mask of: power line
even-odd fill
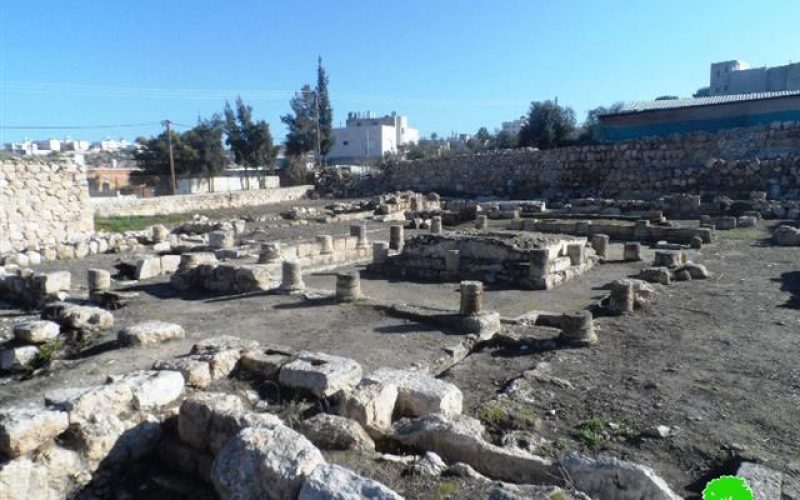
[[[150,123],[124,124],[114,125],[31,125],[6,125],[0,124],[0,129],[15,130],[57,130],[68,129],[72,130],[81,129],[102,129],[115,128],[132,127],[155,126],[159,126],[162,124],[158,122],[152,122]]]

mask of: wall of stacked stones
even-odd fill
[[[773,197],[800,198],[800,122],[786,122],[716,133],[700,133],[622,142],[613,144],[570,147],[543,151],[524,149],[489,152],[480,154],[412,161],[389,166],[380,180],[380,190],[386,191],[406,189],[452,195],[480,195],[507,194],[510,180],[513,186],[512,196],[601,196],[613,198],[627,197],[649,199],[671,192],[682,192],[747,198],[750,191],[766,191]]]
[[[228,208],[237,208],[298,200],[305,197],[314,188],[310,184],[292,187],[245,191],[188,195],[166,196],[147,198],[92,198],[91,202],[96,216],[101,217],[130,216],[149,216],[167,213],[181,213]]]
[[[89,198],[85,167],[69,163],[45,162],[12,159],[0,161],[0,254],[31,249],[86,237],[94,232],[94,220]]]

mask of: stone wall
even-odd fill
[[[593,196],[650,199],[672,192],[680,192],[748,198],[750,191],[765,191],[773,198],[783,197],[800,198],[800,122],[795,121],[741,129],[733,129],[718,133],[700,133],[639,140],[603,145],[579,146],[542,151],[523,149],[490,152],[479,154],[411,161],[388,166],[381,178],[371,181],[373,191],[380,192],[409,189],[424,192],[434,191],[446,195],[509,195],[513,197],[541,197],[554,198]]]
[[[67,163],[11,159],[0,162],[0,254],[31,249],[86,237],[94,232],[94,221],[89,198],[85,167]]]
[[[237,208],[298,200],[305,197],[314,188],[310,184],[292,187],[222,193],[167,196],[148,198],[91,198],[95,215],[99,217],[132,216],[149,216],[168,213],[181,213],[230,208]]]

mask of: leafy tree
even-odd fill
[[[211,119],[207,120],[198,119],[198,124],[187,132],[179,133],[171,130],[175,171],[176,175],[213,175],[222,171],[225,165],[225,153],[222,139],[224,130],[223,123],[219,115],[214,115]],[[136,140],[142,147],[135,152],[135,160],[146,174],[159,175],[170,175],[169,156],[169,141],[166,130],[157,136],[149,138],[141,137]]]
[[[693,95],[694,98],[706,97],[711,96],[711,88],[709,87],[700,87]]]
[[[519,143],[521,147],[534,146],[542,150],[566,145],[572,140],[575,132],[575,118],[574,111],[570,108],[561,106],[550,100],[540,102],[532,102],[527,119],[519,134]]]
[[[483,151],[491,148],[494,138],[490,132],[484,127],[480,127],[476,134],[467,141],[467,147],[474,152]]]
[[[579,137],[579,141],[583,143],[590,142],[593,138],[595,129],[599,123],[599,116],[606,114],[614,113],[618,112],[624,108],[624,103],[620,102],[617,102],[607,107],[600,106],[588,111],[585,121],[583,123]]]
[[[322,65],[321,56],[318,60],[316,95],[318,99],[317,105],[319,125],[321,162],[325,165],[325,160],[333,145],[332,129],[333,115],[328,88],[329,79],[326,71]]]
[[[281,179],[281,184],[288,186],[306,184],[308,181],[309,174],[304,157],[298,156],[291,156],[287,159],[287,163]]]
[[[299,156],[307,154],[316,148],[316,138],[318,119],[316,109],[316,95],[309,85],[304,85],[294,96],[290,101],[290,106],[293,114],[288,114],[281,117],[281,121],[287,126],[286,149],[287,154],[291,156]]]
[[[494,149],[511,149],[517,147],[518,142],[518,138],[517,134],[512,133],[506,130],[502,130],[495,135],[494,144]]]
[[[277,149],[274,145],[269,126],[264,120],[254,122],[252,116],[252,107],[244,104],[240,96],[236,98],[234,110],[227,101],[224,110],[224,128],[227,135],[226,143],[231,149],[234,154],[236,163],[248,168],[267,167],[270,171],[274,171],[274,165],[277,154]]]

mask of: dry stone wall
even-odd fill
[[[149,198],[91,198],[96,216],[101,217],[130,216],[149,216],[170,213],[181,213],[228,208],[237,208],[298,200],[303,198],[314,188],[310,184],[292,187],[232,192],[188,195],[165,196]]]
[[[771,198],[785,197],[800,198],[800,122],[785,122],[764,126],[730,130],[718,133],[698,133],[599,145],[570,147],[551,150],[519,149],[405,162],[388,166],[380,179],[372,181],[377,192],[409,189],[422,192],[432,191],[452,195],[495,195],[562,197],[601,196],[615,198],[653,199],[664,194],[678,192],[727,196],[746,199],[751,191],[766,191]]]
[[[14,251],[34,250],[44,246],[85,238],[94,232],[94,220],[89,198],[85,167],[71,163],[49,162],[12,159],[0,162],[0,255]]]

